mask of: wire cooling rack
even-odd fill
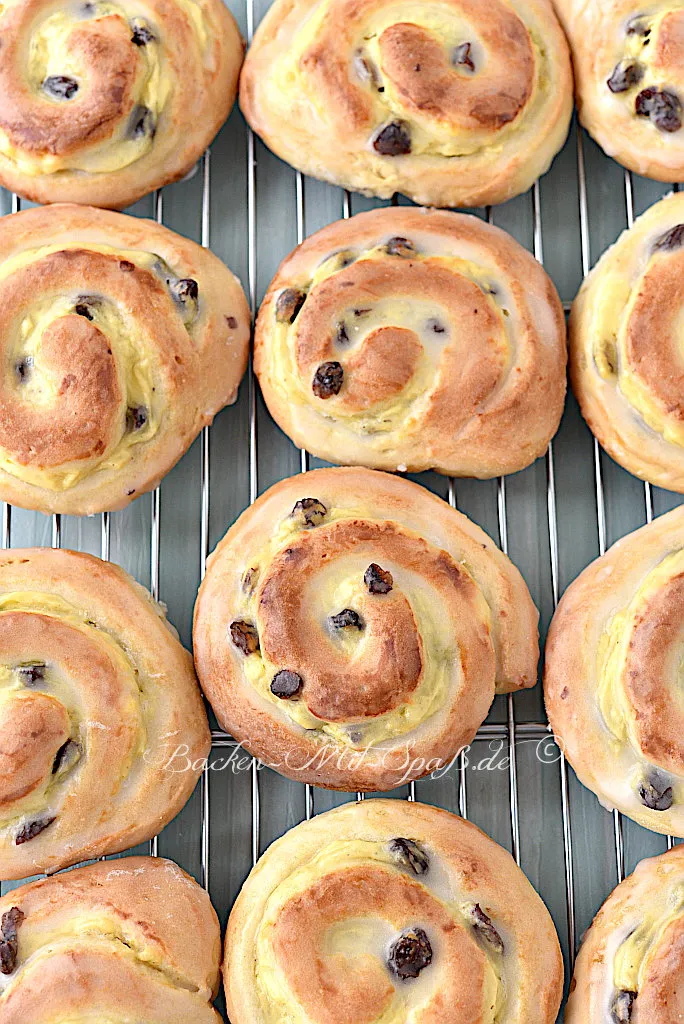
[[[511,852],[545,900],[557,925],[566,963],[566,988],[579,939],[603,899],[640,859],[663,851],[671,842],[605,810],[576,780],[547,733],[541,688],[498,699],[470,750],[439,778],[418,781],[391,794],[395,798],[431,802],[469,817]],[[53,545],[88,551],[121,564],[168,606],[170,617],[190,647],[193,602],[210,551],[242,510],[273,482],[321,463],[294,447],[271,421],[249,374],[236,405],[222,412],[158,489],[119,512],[83,519],[41,515],[4,505],[1,528],[3,546]],[[602,453],[580,418],[574,399],[569,395],[562,426],[546,457],[519,474],[492,481],[452,480],[429,472],[416,478],[482,526],[521,568],[540,612],[542,638],[559,597],[575,575],[618,538],[678,504],[680,497],[638,482]],[[241,277],[254,311],[281,259],[303,238],[329,222],[381,204],[301,176],[275,158],[252,136],[236,110],[191,177],[139,202],[130,212],[152,218],[212,249]],[[355,796],[331,793],[292,782],[256,765],[214,722],[212,757],[189,804],[158,838],[136,851],[172,857],[208,888],[223,925],[245,875],[271,841],[298,822]],[[526,194],[502,206],[470,211],[509,231],[542,262],[554,280],[567,309],[589,267],[632,220],[667,191],[667,187],[626,173],[575,127],[549,173]],[[231,0],[230,5],[248,39],[269,5],[269,0]],[[27,205],[8,193],[0,195],[0,212],[7,214]]]

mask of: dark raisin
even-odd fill
[[[616,65],[610,77],[606,83],[611,92],[616,93],[627,91],[642,80],[644,73],[644,67],[640,63],[623,60]]]
[[[280,292],[275,305],[275,314],[277,322],[290,324],[294,322],[306,299],[306,293],[300,290],[292,288],[287,288]]]
[[[136,407],[128,407],[126,417],[126,425],[129,432],[140,430],[145,426],[148,420],[148,414],[145,407],[140,406]]]
[[[427,328],[433,332],[437,334],[442,334],[446,332],[446,327],[438,320],[433,318],[427,321]]]
[[[335,340],[337,344],[343,346],[348,345],[350,341],[346,326],[343,322],[337,323],[336,329]]]
[[[228,327],[232,330],[237,328],[238,324],[236,317],[232,316],[226,316],[226,320]]]
[[[21,680],[25,686],[33,685],[44,680],[45,676],[46,664],[42,662],[36,662],[17,666],[17,672]]]
[[[132,25],[133,31],[131,40],[137,47],[143,47],[152,42],[156,41],[156,38],[152,31],[142,22],[139,22]]]
[[[371,309],[368,307],[364,308],[356,308],[353,312],[355,317],[360,318],[366,315],[371,312]]]
[[[643,806],[655,811],[666,811],[673,805],[673,788],[662,775],[656,771],[652,771],[638,786],[638,794]]]
[[[393,256],[410,257],[416,255],[416,249],[412,242],[405,238],[399,237],[392,237],[386,244],[385,249],[388,254]]]
[[[339,394],[343,384],[344,376],[343,368],[339,362],[333,361],[328,361],[323,363],[317,368],[312,384],[312,389],[317,398],[324,399],[328,399]]]
[[[26,917],[18,907],[13,907],[3,914],[0,924],[0,974],[7,975],[12,974],[16,966],[18,947],[18,929]]]
[[[372,563],[365,572],[364,577],[364,581],[368,589],[371,594],[385,594],[392,590],[393,584],[393,578],[390,572],[381,568],[378,564]]]
[[[170,282],[170,290],[175,299],[181,303],[194,302],[198,300],[199,291],[197,282],[193,279],[187,278]]]
[[[44,91],[53,98],[63,100],[70,100],[77,93],[79,86],[77,81],[67,76],[59,75],[46,77],[42,84]]]
[[[395,838],[390,841],[389,848],[391,853],[399,863],[410,868],[417,875],[422,875],[427,873],[429,869],[429,858],[418,844],[411,839],[401,838]]]
[[[298,500],[292,510],[291,516],[300,519],[307,528],[311,528],[320,524],[327,513],[327,508],[322,502],[314,498],[306,498]]]
[[[402,980],[418,977],[421,971],[432,962],[432,949],[427,935],[423,929],[417,928],[403,932],[392,945],[389,952],[388,967]]]
[[[610,1009],[611,1019],[616,1024],[627,1024],[631,1019],[634,1004],[638,993],[626,990],[621,990],[616,992],[611,1003]]]
[[[28,379],[33,367],[33,357],[27,356],[15,363],[15,372],[19,381],[23,383]]]
[[[33,839],[50,826],[55,820],[55,816],[41,819],[28,822],[22,826],[15,839],[16,846],[21,845]]]
[[[273,678],[270,688],[272,693],[276,696],[282,699],[287,699],[297,694],[300,690],[303,684],[302,678],[296,673],[289,670],[280,670]]]
[[[473,921],[473,925],[478,934],[499,953],[504,953],[504,944],[499,934],[488,915],[482,910],[479,904],[475,904],[471,911],[471,916]]]
[[[330,622],[336,629],[340,629],[350,627],[354,627],[360,630],[364,630],[364,622],[357,612],[351,609],[343,609],[340,613],[330,616]]]
[[[452,55],[452,61],[454,65],[461,66],[466,66],[470,71],[475,72],[475,65],[472,59],[471,52],[471,42],[464,42],[455,48]]]
[[[684,244],[684,224],[678,224],[666,232],[657,239],[653,246],[654,251],[668,251],[676,249],[680,247]]]
[[[153,138],[156,132],[156,123],[154,114],[149,108],[142,106],[136,106],[131,115],[129,133],[133,139],[137,139],[146,136]]]
[[[124,272],[133,272],[135,269],[135,265],[131,261],[125,260],[119,260],[119,269]]]
[[[637,96],[635,103],[635,113],[639,116],[649,117],[652,123],[660,130],[671,133],[680,129],[682,124],[681,117],[682,110],[680,100],[675,94],[665,90],[661,91],[654,88],[643,89]]]
[[[373,147],[379,155],[394,157],[409,154],[411,150],[411,140],[408,125],[400,120],[388,124],[380,130],[373,140]]]
[[[90,321],[94,320],[93,319],[93,315],[88,305],[84,303],[80,302],[74,306],[74,312],[78,315],[84,317]]]
[[[230,629],[231,638],[234,645],[246,656],[250,655],[259,651],[260,647],[258,632],[255,626],[242,620],[231,622]]]
[[[78,750],[78,745],[69,739],[59,748],[55,756],[52,768],[52,775],[56,774],[64,766],[75,756]]]

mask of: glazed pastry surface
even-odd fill
[[[451,475],[489,477],[522,469],[544,452],[559,423],[565,395],[565,328],[561,304],[552,282],[532,256],[505,233],[475,217],[439,211],[386,208],[339,221],[312,235],[282,263],[261,306],[256,328],[255,367],[267,405],[278,423],[297,445],[328,461],[415,472],[433,468]]]
[[[550,2],[543,0],[494,0],[484,5],[476,0],[432,0],[423,4],[404,0],[276,0],[257,29],[240,78],[240,104],[250,124],[276,154],[308,175],[386,199],[398,191],[427,206],[475,206],[501,202],[527,189],[547,168],[566,138],[572,107],[572,76],[567,44]]]
[[[210,744],[208,724],[189,653],[182,648],[160,605],[122,569],[92,556],[65,550],[32,548],[7,550],[0,555],[0,878],[6,880],[55,871],[73,863],[124,850],[155,836],[184,806],[196,784],[200,766],[182,772],[169,770],[177,746],[186,745],[193,764],[208,755]]]
[[[267,850],[248,878],[233,909],[227,930],[224,981],[229,1015],[234,1024],[270,1024],[287,1019],[307,1024],[400,1024],[405,1021],[435,1024],[550,1024],[555,1020],[561,997],[563,970],[558,940],[548,910],[509,854],[473,825],[445,811],[417,803],[374,799],[336,808],[294,828]]]
[[[160,482],[218,410],[234,400],[246,365],[251,322],[247,302],[238,280],[211,252],[151,221],[86,207],[57,205],[4,217],[0,221],[0,344],[3,366],[0,376],[0,496],[13,504],[41,511],[81,515],[121,508]]]
[[[194,648],[199,678],[222,726],[251,752],[283,774],[300,781],[343,790],[390,789],[448,763],[473,738],[496,694],[535,685],[538,652],[536,611],[521,575],[484,532],[440,499],[410,481],[369,470],[346,468],[318,470],[277,483],[240,517],[211,556],[195,609]]]
[[[684,505],[622,539],[581,573],[562,598],[550,628],[546,648],[545,695],[549,719],[557,740],[581,780],[607,808],[616,808],[652,831],[684,837],[684,713],[680,694],[679,661],[684,625]]]

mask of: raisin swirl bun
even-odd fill
[[[585,280],[573,305],[570,320],[570,366],[572,385],[588,425],[609,454],[632,474],[672,491],[684,492],[684,363],[680,343],[680,312],[684,299],[684,195],[674,193],[654,205],[634,223],[602,257]]]
[[[321,469],[283,481],[270,489],[236,521],[211,557],[195,610],[194,646],[199,678],[221,724],[252,753],[288,777],[340,790],[386,790],[432,771],[469,743],[486,715],[495,693],[535,685],[537,657],[537,614],[521,575],[484,532],[440,499],[412,482],[366,469]]]
[[[581,0],[554,0],[571,44],[574,62],[577,105],[581,122],[607,154],[637,173],[666,182],[676,182],[684,179],[684,10],[679,3],[662,0],[644,4],[629,0],[603,0],[596,2]]]
[[[215,256],[200,246],[152,222],[92,208],[58,205],[23,212],[0,219],[0,348],[3,366],[0,375],[0,498],[25,508],[81,515],[123,507],[140,494],[156,486],[219,409],[234,399],[246,364],[250,330],[249,308],[239,282]]]
[[[122,569],[89,555],[54,549],[13,549],[0,554],[0,879],[13,879],[56,870],[79,861],[127,849],[156,835],[180,810],[190,797],[210,745],[210,734],[190,655],[181,646],[160,605]],[[173,761],[174,750],[185,744],[191,766],[181,758]]]
[[[80,0],[61,5],[50,0],[16,0],[0,7],[1,60],[0,65],[0,184],[38,203],[77,202],[119,209],[155,189],[183,177],[193,166],[228,115],[235,98],[244,45],[234,20],[221,0]]]
[[[565,326],[561,303],[551,281],[534,258],[507,234],[475,217],[446,212],[387,207],[337,222],[310,237],[282,263],[259,312],[255,343],[255,366],[267,405],[279,425],[300,446],[329,461],[391,470],[435,468],[450,475],[488,477],[521,470],[545,451],[560,422],[565,394]]]
[[[160,858],[132,857],[94,864],[16,888],[0,900],[0,1018],[4,1024],[86,1024],[221,1024],[222,1019],[211,1004],[219,984],[220,933],[218,920],[207,894],[173,862]]]
[[[537,177],[545,172],[566,138],[572,107],[572,77],[568,46],[549,0],[436,0],[428,4],[398,0],[275,0],[257,31],[240,76],[240,104],[248,122],[277,155],[309,175],[385,199],[398,191],[427,206],[473,206],[502,202],[528,189]]]
[[[684,716],[678,675],[681,640],[684,630],[684,505],[618,541],[605,555],[590,565],[566,591],[551,625],[546,650],[545,696],[551,726],[579,778],[607,807],[615,807],[652,831],[684,837]]]
[[[233,1024],[270,1024],[274,1021],[295,1020],[308,1024],[374,1024],[378,1022],[436,1024],[550,1024],[555,1021],[562,991],[563,967],[557,936],[547,909],[511,856],[472,824],[448,812],[419,803],[376,799],[336,808],[294,828],[270,847],[249,876],[229,918],[223,974],[229,1015]]]
[[[658,856],[642,861],[631,876],[619,884],[603,905],[585,936],[578,957],[565,1015],[565,1024],[679,1024],[684,1017],[684,845]]]

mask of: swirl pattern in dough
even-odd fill
[[[504,1024],[549,1024],[556,1019],[562,988],[563,970],[558,940],[548,910],[508,853],[473,825],[445,811],[417,803],[375,799],[336,808],[294,828],[270,847],[250,874],[231,913],[227,932],[224,978],[229,1015],[233,1024],[273,1024],[286,1019],[306,1024]]]
[[[621,883],[606,900],[584,938],[577,960],[565,1016],[566,1024],[677,1024],[684,1018],[684,848],[679,845],[668,852],[641,862],[633,874]]]
[[[0,900],[0,1018],[4,1024],[82,1024],[131,1024],[221,1024],[221,1017],[211,1004],[219,985],[220,925],[207,894],[175,864],[162,858],[132,857],[97,863],[16,888]]]
[[[0,879],[20,878],[56,870],[76,862],[127,849],[156,835],[182,808],[192,792],[211,741],[206,716],[189,655],[179,643],[160,606],[120,568],[89,555],[54,549],[13,549],[0,555]],[[182,772],[168,770],[175,749],[184,744],[194,767]]]
[[[643,5],[631,0],[603,0],[596,2],[581,0],[554,0],[572,47],[577,105],[581,122],[607,154],[637,173],[666,182],[679,182],[684,176],[684,6],[677,0],[657,0]]]
[[[527,189],[548,167],[566,137],[572,108],[572,74],[566,41],[549,0],[435,0],[429,4],[395,0],[276,0],[260,25],[246,59],[240,82],[240,104],[250,124],[276,154],[307,174],[368,194],[386,197],[400,191],[424,206],[473,206],[502,202]]]
[[[2,57],[0,64],[0,183],[35,202],[77,202],[119,209],[189,172],[228,115],[235,98],[244,45],[234,20],[221,0],[75,0],[67,5],[49,0],[13,0],[0,6]]]
[[[261,306],[256,328],[255,367],[267,405],[281,427],[298,445],[329,461],[390,470],[435,468],[450,475],[488,477],[522,469],[545,451],[560,422],[565,394],[565,327],[561,304],[553,284],[533,257],[505,233],[475,217],[440,211],[387,208],[340,221],[311,236],[282,263]]]
[[[570,319],[570,369],[572,385],[587,423],[607,452],[632,474],[673,491],[684,492],[684,362],[681,319],[684,306],[684,195],[673,194],[656,203],[633,224],[602,257],[585,280],[573,304]]]
[[[545,691],[548,714],[555,735],[581,781],[596,794],[605,806],[616,808],[651,830],[684,837],[684,710],[682,706],[679,659],[684,630],[684,506],[679,507],[616,543],[605,555],[589,566],[567,590],[551,623],[546,650]]]
[[[409,481],[366,469],[321,469],[277,483],[238,519],[211,557],[195,610],[194,645],[199,678],[222,726],[263,761],[292,778],[339,790],[386,790],[430,772],[467,745],[486,716],[495,693],[531,686],[536,682],[537,614],[521,575],[481,530],[437,497]]]
[[[218,410],[234,399],[246,364],[250,330],[249,309],[238,280],[210,251],[152,222],[92,208],[56,205],[0,219],[0,349],[3,365],[0,374],[0,496],[13,504],[46,512],[85,514],[120,508],[159,483]]]

